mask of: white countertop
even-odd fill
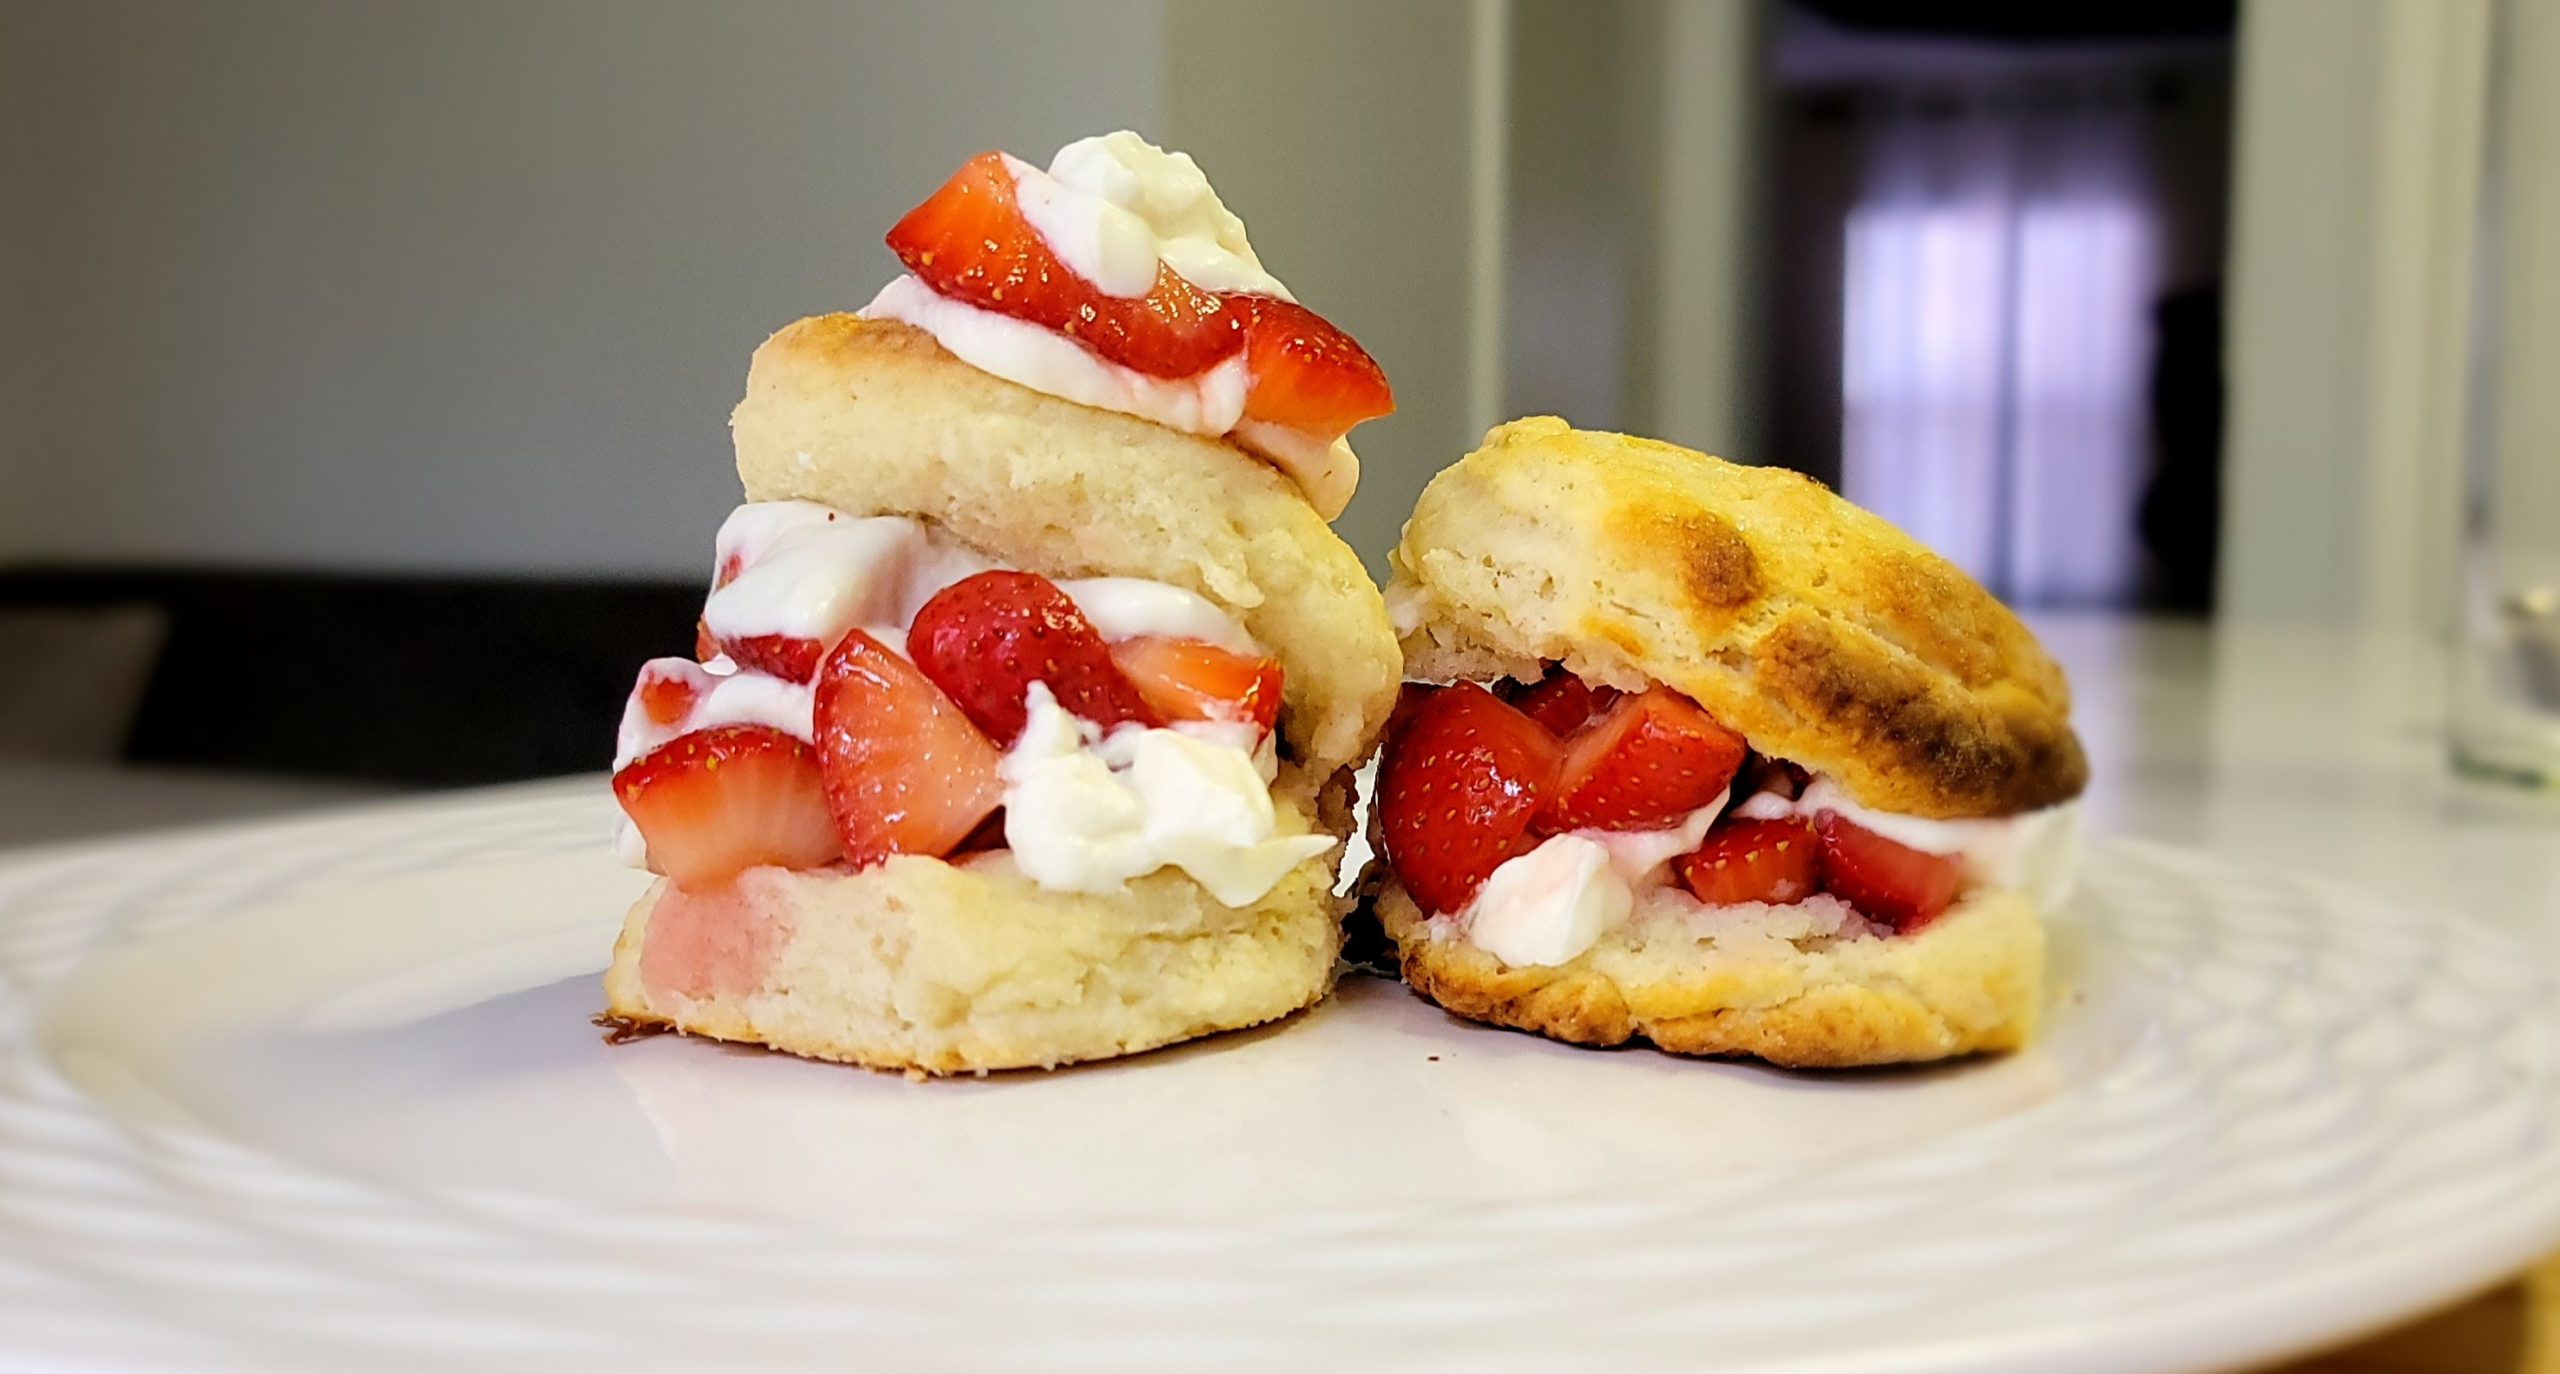
[[[2029,618],[2072,678],[2076,721],[2092,757],[2091,828],[2204,848],[2236,859],[2329,876],[2410,906],[2449,909],[2523,934],[2560,952],[2560,796],[2457,776],[2450,764],[2444,727],[2445,650],[2432,642],[2292,627],[2243,627],[2091,616]]]

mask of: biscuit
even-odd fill
[[[1393,555],[1389,590],[1410,677],[1423,680],[1534,678],[1552,661],[1590,681],[1634,689],[1661,682],[1687,695],[1758,750],[1833,777],[1862,805],[1927,818],[2001,817],[2062,802],[2082,791],[2087,771],[2062,673],[2016,617],[1964,574],[1885,521],[1793,471],[1737,465],[1661,442],[1573,428],[1542,416],[1506,423],[1427,485]]]
[[[926,519],[1008,565],[1054,577],[1107,575],[1145,578],[1189,588],[1235,615],[1284,668],[1283,752],[1320,780],[1366,755],[1396,698],[1402,665],[1380,593],[1360,563],[1287,477],[1238,446],[1045,395],[963,364],[911,325],[838,314],[803,319],[777,332],[754,353],[745,396],[731,419],[740,474],[749,500],[809,499],[857,515],[896,514]]]
[[[1514,968],[1428,921],[1401,887],[1386,879],[1370,905],[1397,950],[1403,978],[1417,993],[1456,1015],[1583,1045],[1612,1046],[1639,1040],[1682,1055],[1752,1057],[1791,1068],[1841,1068],[1917,1062],[2020,1047],[2033,1036],[2041,1007],[2045,942],[2035,912],[2021,893],[1992,889],[1975,891],[1920,931],[1892,936],[1819,934],[1815,913],[1788,907],[1708,908],[1658,898],[1566,965]]]
[[[904,855],[862,870],[750,868],[725,887],[696,895],[660,880],[630,909],[605,979],[609,1016],[629,1028],[669,1029],[867,1067],[938,1074],[1040,1067],[1118,1056],[1284,1017],[1319,1000],[1330,990],[1341,936],[1331,881],[1338,852],[1305,862],[1253,905],[1231,910],[1176,870],[1158,871],[1107,897],[1040,890],[998,852],[960,864]]]

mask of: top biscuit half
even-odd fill
[[[1394,552],[1388,594],[1409,677],[1425,681],[1537,677],[1552,662],[1587,680],[1633,690],[1658,682],[1686,695],[1760,751],[1831,776],[1863,806],[1944,819],[2010,816],[2077,796],[2088,776],[2063,674],[2017,617],[1962,572],[1883,519],[1793,471],[1738,465],[1663,442],[1573,428],[1561,419],[1539,416],[1502,425],[1425,488]]]
[[[857,516],[894,515],[924,519],[1006,565],[1056,578],[1123,575],[1189,588],[1235,616],[1285,670],[1284,703],[1279,729],[1286,753],[1316,784],[1367,754],[1396,698],[1399,658],[1380,594],[1358,559],[1287,477],[1234,443],[1063,400],[991,375],[954,357],[925,332],[902,323],[833,313],[788,324],[757,349],[732,424],[738,469],[750,501],[811,500]]]

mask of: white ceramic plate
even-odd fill
[[[587,1021],[610,936],[640,880],[605,859],[606,800],[555,787],[31,856],[0,865],[0,1365],[296,1369],[1015,1368],[1894,1371],[2167,1371],[2224,1367],[2359,1333],[2489,1282],[2560,1240],[2560,999],[2535,962],[2491,934],[2156,847],[2099,845],[2082,899],[2056,922],[2058,1002],[2036,1052],[1932,1071],[1816,1076],[1569,1047],[1454,1023],[1389,984],[1362,978],[1296,1021],[1110,1066],[927,1084],[668,1037],[609,1048]]]

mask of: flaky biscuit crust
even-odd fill
[[[1514,968],[1460,939],[1438,937],[1409,896],[1389,878],[1370,906],[1397,949],[1404,981],[1418,994],[1458,1016],[1582,1045],[1611,1046],[1640,1041],[1683,1055],[1749,1057],[1792,1068],[1845,1068],[1914,1063],[2022,1047],[2034,1034],[2043,995],[2044,941],[2034,909],[2020,894],[2004,891],[1976,892],[1918,933],[1828,940],[1811,948],[1723,950],[1706,941],[1652,939],[1639,946],[1623,927],[1565,966]]]
[[[1227,909],[1181,873],[1163,872],[1134,881],[1125,892],[1101,896],[1045,892],[1015,873],[905,856],[861,871],[753,869],[736,879],[760,913],[773,913],[782,929],[770,968],[752,988],[676,988],[644,977],[653,920],[670,891],[661,880],[630,910],[605,979],[608,1017],[624,1029],[670,1029],[822,1060],[935,1075],[1060,1065],[1115,1057],[1278,1019],[1321,1000],[1332,985],[1341,935],[1328,858],[1311,861],[1246,909]]]
[[[1141,577],[1189,588],[1234,614],[1285,669],[1281,739],[1309,775],[1321,779],[1366,755],[1396,696],[1402,664],[1379,592],[1359,561],[1286,477],[1235,445],[1047,396],[970,367],[911,325],[835,314],[803,319],[778,331],[754,353],[745,396],[731,419],[739,472],[750,500],[808,499],[859,515],[894,514],[924,518],[1012,566],[1056,577],[1107,575]]]
[[[2087,771],[2062,673],[2013,614],[1965,575],[1890,524],[1793,471],[1737,465],[1657,441],[1576,429],[1542,416],[1505,424],[1426,487],[1393,555],[1390,591],[1410,676],[1429,681],[1535,675],[1551,660],[1592,681],[1636,689],[1657,681],[1685,693],[1761,751],[1830,775],[1863,805],[1930,818],[2000,817],[2062,802],[2084,789]]]

